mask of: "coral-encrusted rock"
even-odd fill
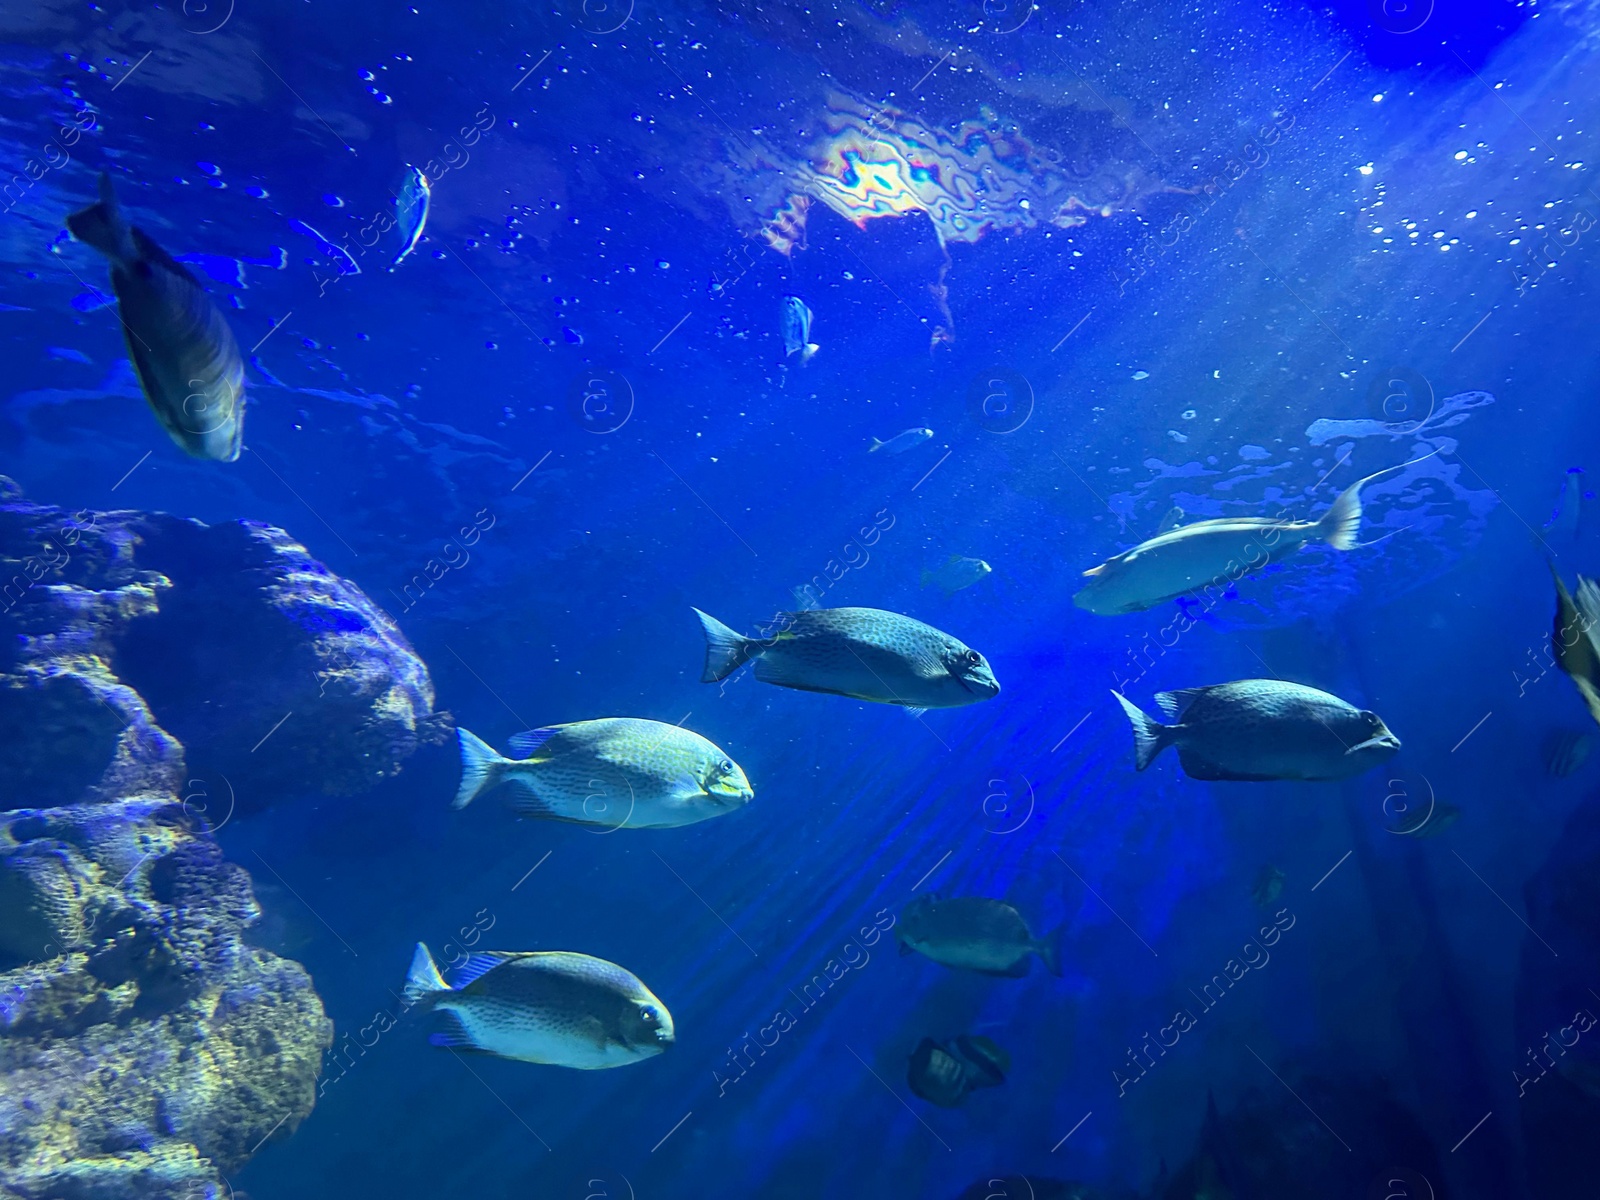
[[[247,873],[225,860],[212,834],[236,809],[262,809],[284,794],[358,791],[397,771],[420,743],[444,732],[426,669],[389,620],[353,585],[333,575],[279,529],[241,523],[213,527],[160,514],[68,512],[24,503],[0,477],[0,1200],[195,1200],[222,1195],[223,1179],[270,1137],[285,1137],[311,1112],[322,1054],[333,1030],[302,967],[243,941],[260,914]]]
[[[12,499],[0,504],[0,726],[0,807],[46,805],[182,789],[186,746],[189,773],[228,793],[240,811],[259,811],[286,794],[356,794],[397,771],[422,742],[442,739],[447,719],[433,712],[434,693],[426,668],[389,618],[354,585],[332,573],[280,529],[244,522],[212,526],[163,514],[64,511]]]
[[[190,1198],[205,1195],[270,1135],[287,1136],[313,1108],[321,1052],[332,1042],[332,1027],[303,968],[243,942],[244,929],[260,915],[244,870],[223,860],[220,850],[177,798],[147,798],[8,813],[0,822],[0,928],[7,929],[0,975],[0,1187],[25,1197]]]

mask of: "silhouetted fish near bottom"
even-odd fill
[[[908,1084],[916,1096],[942,1107],[956,1107],[976,1088],[1002,1085],[1010,1065],[1010,1056],[987,1037],[961,1035],[946,1045],[925,1037],[912,1054],[908,1067]]]

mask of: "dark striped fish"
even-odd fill
[[[146,397],[158,420],[179,447],[196,457],[231,463],[240,456],[244,409],[244,369],[238,348],[227,321],[196,278],[142,231],[129,225],[120,209],[109,176],[100,175],[100,201],[66,218],[71,236],[103,253],[111,261],[111,280],[130,357]]]
[[[1189,778],[1205,780],[1337,780],[1351,777],[1392,757],[1401,742],[1375,713],[1358,709],[1336,696],[1307,686],[1277,680],[1256,679],[1156,694],[1156,700],[1173,724],[1159,724],[1117,692],[1113,693],[1134,727],[1137,769],[1143,771],[1166,746],[1176,746],[1181,766]]]
[[[783,614],[785,629],[768,639],[744,637],[696,608],[708,644],[701,682],[719,681],[753,658],[756,678],[775,685],[921,709],[962,706],[994,697],[1001,690],[983,655],[947,634],[910,617],[870,608],[837,608]]]
[[[445,982],[426,946],[418,942],[404,988],[404,998],[444,1015],[448,1030],[429,1037],[434,1044],[476,1050],[516,1060],[585,1069],[601,1069],[629,1064],[659,1054],[675,1041],[673,1019],[659,999],[631,972],[604,960],[573,952],[483,953],[471,956],[459,969],[454,987]]]
[[[1576,597],[1568,591],[1552,562],[1551,570],[1557,589],[1557,608],[1552,635],[1552,653],[1556,662],[1573,681],[1593,718],[1600,723],[1600,630],[1595,629],[1600,620],[1600,589],[1593,580],[1578,575]]]
[[[1557,778],[1568,778],[1581,767],[1590,755],[1594,739],[1589,734],[1576,730],[1564,729],[1553,732],[1545,741],[1543,748],[1544,763],[1550,775]]]

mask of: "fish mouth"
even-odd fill
[[[1378,749],[1397,751],[1401,748],[1401,741],[1390,732],[1385,731],[1351,747],[1345,752],[1347,757],[1365,750]]]
[[[727,789],[715,788],[706,790],[705,794],[711,803],[727,808],[735,808],[744,806],[753,800],[753,790],[747,787],[740,789]]]

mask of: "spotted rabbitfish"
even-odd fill
[[[130,357],[144,394],[159,421],[179,447],[194,457],[232,463],[240,456],[245,405],[244,367],[231,328],[198,279],[137,227],[130,226],[120,208],[109,175],[100,175],[100,202],[69,215],[66,226],[73,237],[103,253],[111,262],[111,280]]]
[[[1156,700],[1173,725],[1157,723],[1119,693],[1112,692],[1134,728],[1137,770],[1143,771],[1166,746],[1176,746],[1183,771],[1192,779],[1252,781],[1287,780],[1337,780],[1352,777],[1389,759],[1400,747],[1399,740],[1375,713],[1358,709],[1336,696],[1308,686],[1270,679],[1252,679],[1157,694]]]
[[[634,974],[613,963],[576,952],[489,952],[472,955],[461,965],[453,985],[446,982],[426,946],[418,942],[404,987],[404,1000],[442,1015],[446,1029],[429,1037],[434,1045],[477,1051],[519,1061],[588,1070],[626,1066],[660,1054],[675,1042],[674,1021],[665,1006]]]
[[[1366,476],[1345,489],[1320,519],[1313,521],[1289,521],[1276,518],[1232,517],[1200,521],[1167,530],[1083,573],[1090,581],[1073,597],[1076,606],[1102,616],[1141,611],[1204,587],[1218,585],[1293,554],[1310,541],[1322,540],[1338,551],[1355,549],[1362,513],[1360,489],[1380,477],[1424,460],[1428,455]]]
[[[751,801],[753,792],[741,768],[715,744],[698,734],[678,726],[641,718],[605,718],[543,728],[512,736],[509,743],[520,759],[506,759],[468,730],[458,729],[463,777],[453,807],[464,808],[478,796],[502,783],[515,785],[511,806],[522,815],[611,828],[670,828],[691,824],[735,811]]]
[[[707,642],[702,682],[717,682],[753,659],[757,680],[785,687],[846,696],[860,700],[899,705],[912,710],[961,706],[992,698],[1001,690],[984,656],[953,637],[912,618],[872,608],[836,608],[782,614],[783,629],[770,638],[749,638],[695,608]]]

